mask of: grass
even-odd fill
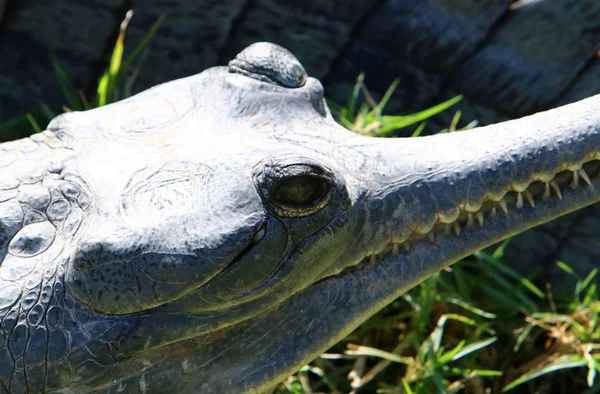
[[[103,106],[131,96],[133,84],[139,71],[139,61],[160,26],[164,22],[165,15],[161,15],[151,27],[139,44],[125,58],[125,38],[128,25],[133,15],[133,11],[129,10],[120,26],[119,33],[112,52],[107,69],[101,75],[94,93],[92,97],[88,98],[82,89],[74,87],[67,72],[62,66],[59,59],[53,54],[49,54],[54,71],[65,101],[59,112],[45,105],[40,105],[24,115],[4,122],[0,122],[0,142],[4,140],[10,140],[12,136],[22,136],[44,131],[39,125],[48,123],[61,112],[80,111],[87,110]]]
[[[345,106],[340,105],[333,102],[328,103],[338,122],[350,130],[363,135],[378,137],[392,137],[396,131],[410,126],[417,125],[412,133],[413,137],[419,136],[426,126],[426,120],[446,110],[462,100],[462,96],[460,95],[427,109],[413,114],[401,116],[383,116],[384,110],[400,82],[397,78],[390,86],[380,101],[376,103],[364,82],[364,74],[360,74]],[[455,131],[461,114],[459,110],[448,129],[441,132]],[[476,122],[472,122],[462,129],[476,127]],[[361,93],[365,100],[360,102]]]
[[[539,284],[514,272],[504,257],[507,240],[490,252],[481,251],[424,281],[364,323],[345,339],[277,386],[272,392],[279,394],[344,393],[460,393],[474,394],[512,392],[537,393],[552,388],[553,392],[600,394],[600,302],[598,298],[598,269],[580,277],[567,263],[557,262],[558,266],[576,282],[572,293],[567,297],[554,295],[550,287],[539,288]],[[420,136],[428,119],[448,109],[461,100],[459,96],[416,114],[397,116],[385,115],[385,109],[400,81],[394,81],[380,101],[376,102],[364,83],[364,75],[360,75],[345,105],[329,104],[338,121],[353,132],[378,137],[392,137],[398,130],[410,127],[412,136]],[[105,105],[131,95],[131,87],[137,72],[137,62],[164,19],[160,17],[143,40],[128,57],[124,57],[124,43],[127,26],[131,17],[130,12],[123,22],[107,68],[100,78],[93,97],[87,98],[82,91],[73,87],[68,75],[53,55],[52,62],[65,99],[64,111],[83,110]],[[42,131],[41,126],[57,114],[45,105],[33,112],[0,125],[0,131],[26,127],[29,133]],[[458,128],[462,114],[458,111],[444,132],[455,132],[476,126],[475,121]]]
[[[339,393],[497,393],[507,392],[538,393],[551,386],[554,393],[600,393],[600,382],[597,374],[600,370],[600,329],[598,319],[600,304],[597,295],[597,269],[584,278],[578,278],[572,296],[558,298],[515,273],[502,261],[501,246],[492,254],[481,252],[435,275],[401,297],[367,321],[343,341],[279,385],[273,392],[278,394]],[[568,275],[575,275],[570,268],[564,271]]]

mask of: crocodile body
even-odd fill
[[[475,130],[414,139],[383,140],[356,135],[339,126],[330,116],[319,80],[308,77],[296,58],[280,46],[263,43],[249,46],[225,67],[214,67],[199,74],[155,87],[124,101],[90,111],[63,114],[50,123],[46,132],[0,146],[0,392],[205,393],[260,392],[306,363],[410,287],[467,254],[512,235],[600,200],[600,96],[544,113]]]

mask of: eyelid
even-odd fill
[[[284,163],[272,161],[265,163],[256,177],[256,185],[265,203],[275,215],[286,217],[301,217],[310,215],[322,209],[329,202],[335,185],[333,173],[328,168],[317,163],[309,159],[303,162],[297,158],[292,162]],[[314,203],[303,206],[296,206],[278,202],[274,198],[282,181],[286,179],[303,176],[317,179],[322,182],[327,182],[323,188],[326,192],[319,198],[314,200]]]
[[[327,178],[325,169],[319,166],[312,165],[306,164],[290,164],[281,168],[281,173],[285,176],[307,176],[322,177]]]

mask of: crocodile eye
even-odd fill
[[[302,175],[288,178],[283,180],[278,184],[273,197],[274,202],[281,205],[300,208],[313,206],[318,204],[328,193],[330,185],[326,180],[318,177]]]
[[[295,164],[277,165],[273,164],[266,166],[261,178],[262,187],[259,187],[265,199],[275,214],[284,217],[303,217],[317,212],[327,204],[331,196],[331,190],[334,183],[332,172],[314,163]]]

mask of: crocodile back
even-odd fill
[[[53,241],[39,239],[34,245],[24,244],[25,240],[15,236],[22,230],[26,233],[25,227],[33,225],[38,230],[46,228],[42,233],[51,232],[49,226],[53,226],[52,222],[66,217],[71,209],[61,190],[66,188],[61,179],[62,161],[69,153],[69,136],[64,133],[55,133],[47,131],[28,138],[0,145],[0,253],[2,261],[6,260],[6,255],[9,250],[11,254],[15,253],[19,255],[30,253],[41,253],[42,248]],[[23,248],[34,248],[27,252],[23,250],[18,252]],[[4,276],[0,271],[0,279]]]
[[[70,234],[75,232],[83,217],[81,205],[85,205],[84,196],[75,184],[61,177],[62,164],[71,153],[70,144],[74,141],[65,133],[47,131],[28,138],[0,145],[0,392],[42,392],[46,384],[47,352],[48,341],[52,338],[59,353],[66,351],[66,336],[62,330],[51,330],[57,327],[60,319],[60,304],[64,294],[61,276],[66,260],[61,261],[61,253],[64,249]]]

